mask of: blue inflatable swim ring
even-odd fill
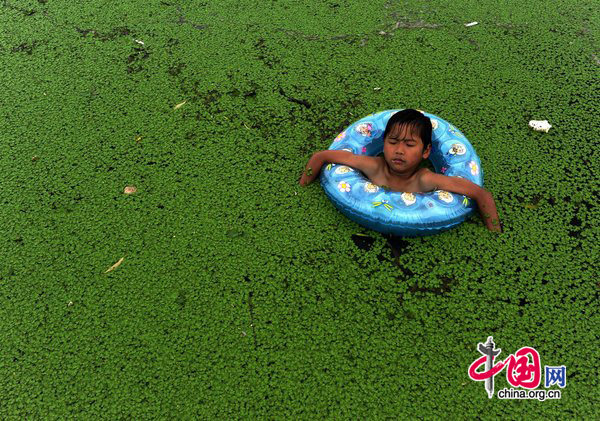
[[[328,163],[321,168],[320,181],[324,190],[337,209],[353,221],[378,232],[399,236],[414,237],[435,234],[449,229],[466,220],[477,208],[476,202],[466,196],[441,190],[423,193],[396,192],[372,183],[363,173],[348,166],[334,163]],[[444,175],[461,177],[483,187],[483,173],[479,159],[473,147],[463,134],[454,126],[440,117],[418,110],[432,121],[432,144],[429,158],[436,172]],[[376,156],[383,151],[383,136],[389,118],[399,110],[385,110],[365,117],[352,124],[339,134],[330,146],[328,150],[346,150],[355,154]]]

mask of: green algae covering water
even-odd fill
[[[2,224],[0,274],[0,414],[1,418],[318,419],[592,418],[597,414],[598,360],[599,151],[599,11],[594,1],[535,2],[391,1],[263,2],[233,1],[71,2],[64,0],[7,0],[0,2],[0,220]],[[345,126],[372,112],[415,107],[450,120],[470,139],[483,163],[485,188],[494,196],[505,232],[489,233],[478,215],[450,231],[428,238],[392,238],[373,232],[350,221],[335,209],[317,182],[303,189],[297,182],[312,152],[326,148]],[[506,368],[492,379],[496,395],[488,399],[489,382],[471,380],[468,368],[483,355],[477,347],[493,335],[498,362],[527,346],[539,352],[542,381],[535,390],[561,391],[561,399],[499,399],[503,389],[530,390],[510,383]],[[565,367],[565,386],[545,384],[546,367]],[[539,133],[527,125],[532,120],[547,120],[553,128]]]

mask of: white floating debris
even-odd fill
[[[183,101],[182,103],[180,103],[175,106],[174,105],[174,110],[176,110],[180,108],[182,106],[188,101],[187,100]]]
[[[141,40],[134,39],[134,41],[140,44],[145,45],[144,42],[140,41]]]
[[[548,132],[551,127],[552,127],[547,120],[540,121],[532,120],[530,121],[529,122],[529,127],[533,128],[534,130],[539,131]]]
[[[467,27],[473,26],[478,24],[478,22],[473,22],[465,24],[466,28]]]
[[[375,90],[380,90],[381,88],[380,87],[376,87],[376,88],[373,89]]]

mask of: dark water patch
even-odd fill
[[[148,58],[150,54],[148,52],[143,46],[134,46],[134,50],[135,52],[127,57],[127,61],[128,65],[127,70],[128,73],[135,73],[144,70],[139,62]]]
[[[581,226],[582,221],[576,216],[575,216],[571,219],[570,224],[570,225],[575,226]]]
[[[369,251],[375,241],[375,239],[367,235],[361,234],[352,234],[351,237],[355,245],[360,249],[365,251]]]
[[[391,234],[384,234],[391,251],[396,261],[398,261],[399,257],[410,244],[410,242],[403,239],[403,237],[395,236]]]
[[[287,96],[281,87],[279,89],[279,93],[287,99],[288,101],[300,104],[306,107],[307,108],[311,108],[311,104],[309,102],[305,100]]]
[[[111,41],[121,36],[128,36],[132,35],[132,31],[127,27],[117,27],[106,33],[102,33],[94,29],[83,29],[76,27],[75,28],[83,37],[87,37],[88,33],[92,33],[93,38],[98,38],[102,41]]]
[[[173,65],[169,67],[168,72],[171,76],[178,76],[181,72],[182,70],[186,68],[186,64],[184,63],[178,63],[177,65]]]

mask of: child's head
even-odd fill
[[[411,174],[416,170],[423,159],[427,159],[430,153],[432,137],[432,125],[430,119],[420,112],[413,109],[405,109],[395,114],[389,119],[384,132],[384,157],[388,165],[390,172],[398,174]]]
[[[431,120],[422,113],[414,109],[405,109],[396,113],[388,120],[384,134],[384,142],[388,135],[397,133],[402,126],[407,125],[409,130],[408,133],[412,133],[419,136],[423,145],[423,151],[431,144],[432,138],[432,127]]]

